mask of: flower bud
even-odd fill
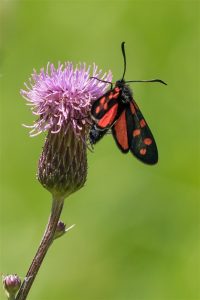
[[[5,290],[8,297],[13,298],[19,289],[21,285],[21,281],[19,277],[15,274],[8,275],[4,276],[3,277],[3,285]]]
[[[61,221],[59,221],[57,225],[57,227],[54,235],[54,239],[61,237],[62,235],[66,233],[66,224],[65,224]]]
[[[48,133],[42,153],[39,160],[38,171],[38,179],[43,186],[52,193],[53,196],[57,198],[65,198],[82,187],[86,181],[87,173],[87,165],[86,144],[79,138],[75,135],[71,128],[69,128],[66,133],[62,131],[56,134]]]
[[[56,231],[55,232],[54,239],[55,239],[60,237],[69,231],[73,228],[74,228],[75,224],[72,225],[68,227],[66,227],[66,223],[65,225],[62,221],[59,221],[57,225]]]

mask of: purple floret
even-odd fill
[[[33,126],[26,126],[32,128],[30,135],[33,136],[45,131],[49,131],[52,133],[58,133],[62,129],[67,132],[69,126],[71,126],[75,134],[83,137],[85,130],[91,123],[91,119],[90,112],[92,103],[102,95],[103,95],[108,87],[108,84],[90,78],[91,76],[96,77],[102,80],[111,81],[112,79],[112,75],[110,71],[102,75],[102,70],[98,70],[98,68],[94,63],[92,72],[90,73],[91,66],[87,67],[85,63],[81,63],[74,68],[72,63],[68,62],[64,64],[59,64],[57,69],[53,64],[48,64],[46,71],[41,68],[39,75],[35,70],[30,79],[29,86],[25,82],[26,90],[21,90],[21,95],[29,102],[28,105],[32,105],[32,113],[38,117]]]

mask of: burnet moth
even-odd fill
[[[97,128],[95,123],[93,123],[90,130],[89,135],[89,140],[91,145],[93,146],[95,144],[107,133],[108,129],[100,130],[102,129]]]
[[[131,151],[133,155],[144,163],[152,165],[157,163],[158,159],[158,152],[155,140],[138,106],[133,98],[132,92],[127,83],[134,82],[159,82],[166,85],[166,83],[160,79],[144,80],[139,80],[125,81],[124,76],[125,76],[126,68],[125,42],[122,42],[121,46],[124,63],[124,69],[122,79],[116,82],[114,88],[112,82],[101,80],[95,77],[90,77],[92,78],[110,84],[111,86],[110,90],[94,102],[91,109],[91,115],[94,122],[91,128],[89,136],[91,144],[95,144],[111,129],[112,134],[119,149],[124,153]]]

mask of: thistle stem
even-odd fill
[[[16,300],[24,300],[26,299],[32,285],[41,266],[44,258],[54,238],[54,234],[61,214],[64,202],[64,201],[63,197],[62,199],[54,197],[52,203],[52,207],[51,212],[46,229],[38,249],[35,255],[24,280],[22,284],[16,297]]]

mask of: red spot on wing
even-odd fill
[[[107,102],[103,105],[103,109],[106,110],[108,109],[108,103]]]
[[[112,98],[117,99],[119,95],[119,92],[118,92],[114,94]]]
[[[128,150],[129,148],[128,144],[127,127],[126,120],[125,109],[117,121],[115,125],[115,132],[116,138],[118,142],[123,150]]]
[[[120,88],[119,87],[115,87],[114,91],[117,92],[121,91],[120,90]]]
[[[102,97],[99,101],[102,106],[105,102],[106,98],[104,97]]]
[[[143,155],[147,154],[146,153],[146,149],[145,148],[141,148],[140,150],[140,154]]]
[[[146,123],[144,119],[141,119],[140,121],[140,125],[142,128],[146,126]]]
[[[151,145],[152,143],[152,139],[150,138],[145,138],[144,141],[143,141],[145,145]]]
[[[95,110],[95,112],[97,115],[100,111],[100,107],[98,105]]]
[[[140,129],[135,129],[133,132],[133,136],[135,137],[140,135],[141,131]]]
[[[113,97],[113,93],[111,91],[108,97],[110,99],[114,98]]]
[[[133,103],[131,101],[130,106],[132,114],[135,114],[136,111]]]
[[[106,114],[101,118],[97,124],[99,127],[104,128],[112,125],[113,122],[116,116],[118,108],[118,104],[116,102],[116,104],[112,106]]]

